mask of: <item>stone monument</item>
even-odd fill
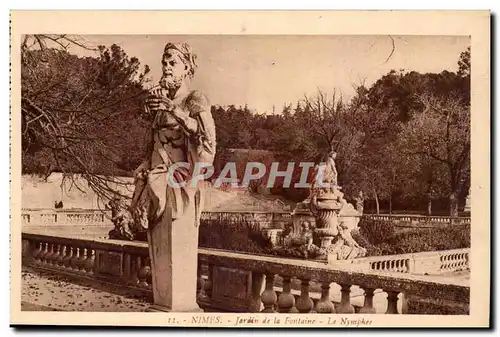
[[[356,208],[357,212],[361,215],[363,214],[364,206],[364,199],[365,199],[362,191],[359,191],[359,193],[357,197],[355,198]]]
[[[110,207],[112,216],[111,220],[114,224],[114,228],[108,233],[109,239],[122,240],[134,240],[134,219],[121,198],[115,197],[108,202],[108,206]]]
[[[464,208],[464,212],[469,212],[470,214],[471,210],[471,198],[470,187],[469,190],[468,195],[467,195],[465,204]]]
[[[194,76],[196,68],[196,56],[189,45],[184,43],[169,43],[165,46],[162,58],[162,70],[163,74],[158,87],[153,89],[146,101],[145,110],[153,119],[147,157],[135,172],[135,188],[130,208],[136,219],[143,219],[141,225],[147,228],[147,238],[149,244],[154,305],[151,310],[179,312],[200,312],[196,299],[198,243],[198,232],[204,197],[203,180],[208,170],[213,170],[212,166],[216,149],[215,127],[208,100],[201,92],[188,90],[187,81]]]
[[[338,185],[338,176],[335,163],[336,153],[332,150],[328,154],[324,162],[316,166],[314,172],[314,183],[312,184],[309,198],[297,205],[296,210],[292,214],[294,226],[294,234],[290,234],[290,239],[283,241],[291,243],[292,247],[295,243],[292,235],[301,237],[308,240],[307,249],[320,259],[330,261],[350,259],[366,256],[366,249],[360,246],[353,238],[351,234],[353,230],[357,230],[357,225],[361,214],[350,204],[344,199],[341,189]],[[309,241],[309,236],[299,233],[298,228],[301,223],[305,223],[311,214],[315,218],[314,235],[317,245]]]

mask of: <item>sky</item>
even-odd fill
[[[260,113],[280,112],[283,106],[290,103],[294,105],[306,95],[313,95],[320,89],[330,94],[335,90],[347,98],[354,94],[353,86],[364,82],[367,87],[392,69],[424,72],[456,71],[460,53],[465,50],[470,43],[469,37],[461,36],[393,36],[395,49],[391,57],[387,60],[393,48],[393,43],[390,36],[341,36],[337,35],[291,36],[263,35],[257,36],[233,35],[88,35],[80,37],[90,46],[119,44],[128,55],[137,57],[143,66],[147,64],[151,69],[150,79],[155,85],[161,77],[161,58],[164,46],[168,42],[186,42],[190,44],[197,55],[198,70],[189,86],[206,94],[212,104],[245,106]],[[70,52],[83,56],[91,56],[93,52],[76,47],[71,47]]]

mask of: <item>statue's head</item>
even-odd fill
[[[191,78],[194,76],[196,69],[196,57],[191,48],[187,43],[167,43],[164,49],[162,60],[162,77],[160,81],[160,86],[165,89],[178,89],[186,78]]]
[[[305,220],[302,224],[302,228],[305,232],[306,231],[310,229],[310,222],[306,221]]]

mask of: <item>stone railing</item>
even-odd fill
[[[130,242],[125,242],[114,240],[90,240],[23,233],[23,264],[39,268],[51,270],[59,273],[88,278],[96,279],[143,290],[151,291],[151,280],[149,256],[147,245]]]
[[[273,227],[274,228],[282,227],[286,223],[291,223],[292,219],[290,212],[274,212],[244,211],[229,211],[215,212],[203,212],[201,218],[203,220],[223,222],[246,223],[257,225],[260,229]]]
[[[22,222],[26,225],[76,224],[98,225],[111,224],[111,212],[107,210],[65,210],[42,209],[22,209]],[[202,220],[215,221],[225,221],[241,223],[248,223],[256,225],[261,229],[268,228],[283,228],[284,225],[292,222],[292,214],[289,212],[241,211],[223,211],[219,212],[202,212]],[[436,216],[406,215],[380,215],[366,214],[362,217],[369,219],[390,221],[399,226],[406,227],[415,227],[438,226],[446,224],[470,224],[470,218],[463,217],[451,218],[453,217]]]
[[[22,209],[22,220],[24,225],[79,224],[98,225],[111,224],[111,212],[108,210],[65,210],[40,209]],[[281,227],[286,223],[291,223],[291,214],[288,212],[263,212],[254,211],[250,212],[202,212],[202,220],[224,221],[255,224],[260,228],[277,227]]]
[[[78,225],[82,224],[91,225],[111,224],[111,212],[108,210],[68,210],[46,209],[22,209],[22,219],[23,225],[33,225],[38,226],[42,225],[65,224],[73,224]]]
[[[423,252],[407,254],[379,256],[375,256],[344,261],[335,262],[334,266],[350,266],[353,270],[362,271],[378,271],[395,273],[402,273],[435,275],[451,273],[461,271],[465,271],[469,269],[469,260],[470,248],[459,249],[440,251]]]
[[[421,227],[426,224],[430,225],[453,224],[459,225],[470,224],[470,217],[459,217],[437,216],[413,215],[398,215],[378,214],[380,215],[372,214],[365,214],[362,216],[368,219],[390,221],[400,225],[417,226]]]
[[[449,278],[445,280],[418,275],[369,271],[361,272],[315,262],[245,254],[207,249],[199,249],[198,303],[206,311],[233,312],[261,312],[375,313],[373,298],[376,290],[380,289],[387,294],[383,311],[387,314],[408,313],[440,313],[467,314],[469,310],[469,287]],[[23,233],[23,264],[69,276],[91,278],[125,286],[151,294],[151,275],[147,244],[106,240],[83,240]],[[357,304],[351,302],[353,288],[361,289],[362,293]],[[397,303],[400,298],[403,302],[400,310]],[[331,289],[338,289],[338,293],[332,293]]]

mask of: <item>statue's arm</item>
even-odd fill
[[[215,123],[211,111],[211,107],[207,97],[199,91],[193,91],[190,95],[186,104],[188,111],[179,122],[184,128],[189,136],[195,140],[199,147],[200,161],[208,163],[212,163],[215,157],[216,145],[216,136]]]
[[[198,123],[196,119],[189,116],[189,112],[188,112],[183,109],[179,107],[177,107],[174,111],[174,115],[176,119],[184,130],[189,134],[192,135],[197,133],[198,129]]]
[[[198,91],[193,91],[190,95],[187,102],[187,109],[183,109],[177,105],[174,109],[173,114],[176,119],[181,125],[188,134],[193,136],[199,134],[200,130],[200,125],[199,120],[196,118],[201,116],[202,120],[209,114],[211,119],[210,109],[210,105],[206,96]]]

